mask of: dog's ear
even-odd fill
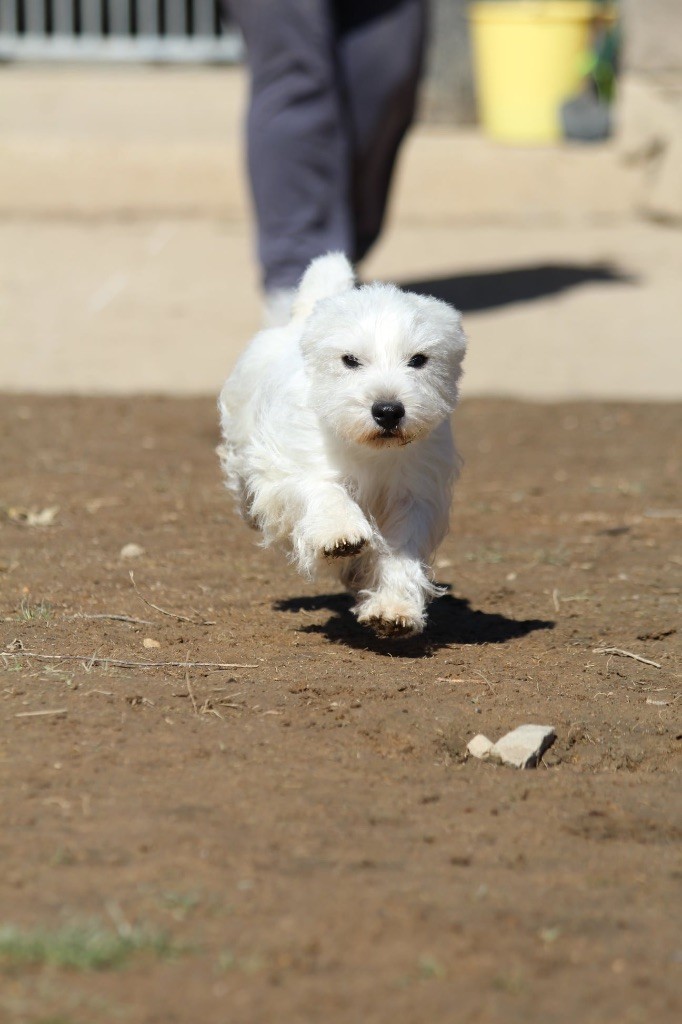
[[[451,305],[441,300],[432,297],[409,293],[422,324],[433,338],[435,344],[445,344],[450,350],[452,355],[458,358],[459,363],[464,356],[467,342],[461,321],[461,314]]]

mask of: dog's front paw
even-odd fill
[[[383,638],[396,639],[413,637],[423,632],[424,625],[420,620],[408,618],[403,616],[399,616],[394,618],[374,617],[364,620],[377,636]]]
[[[337,504],[336,508],[329,499],[326,504],[322,501],[315,503],[311,501],[310,506],[295,528],[293,534],[293,542],[299,563],[306,570],[312,570],[316,563],[323,559],[346,559],[354,557],[371,542],[373,535],[372,527],[360,509],[342,491],[340,498],[336,491],[331,494]]]
[[[360,553],[369,541],[363,537],[358,539],[351,539],[347,538],[339,539],[328,545],[323,548],[323,556],[331,559],[352,557]]]
[[[355,611],[359,622],[368,627],[379,637],[396,639],[413,637],[423,632],[426,619],[423,609],[414,607],[405,601],[387,601],[374,597],[356,607]]]
[[[359,554],[370,542],[372,538],[372,527],[358,509],[356,514],[347,516],[345,522],[335,522],[333,530],[318,539],[322,555],[327,559],[351,558]]]

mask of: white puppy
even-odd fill
[[[452,489],[459,465],[448,419],[458,399],[458,383],[466,343],[457,311],[443,302],[380,284],[356,287],[351,266],[341,253],[315,259],[304,275],[295,300],[292,320],[287,326],[261,331],[250,344],[223,388],[219,401],[224,444],[219,450],[229,486],[238,497],[243,517],[263,532],[264,543],[283,542],[301,572],[309,577],[322,559],[338,559],[344,584],[358,596],[354,614],[381,635],[414,635],[424,630],[426,602],[438,593],[428,564],[447,530]]]

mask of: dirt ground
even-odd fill
[[[563,404],[547,406],[488,400],[465,401],[456,416],[466,465],[453,508],[453,530],[438,555],[437,574],[451,591],[434,604],[424,640],[381,645],[356,626],[333,578],[308,584],[237,519],[219,480],[213,400],[2,398],[0,405],[0,709],[0,1020],[17,1024],[176,1024],[524,1022],[647,1024],[680,1020],[681,726],[673,657],[679,644],[679,408],[671,405]],[[559,739],[536,771],[521,772],[463,759],[466,742],[479,731],[494,739],[524,721],[554,725]],[[91,951],[69,967],[64,936],[98,928],[121,954],[97,964]],[[182,663],[157,669],[101,664],[104,659]],[[603,646],[621,648],[649,661],[594,652]],[[134,559],[119,555],[131,543],[144,550]]]

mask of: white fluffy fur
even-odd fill
[[[465,339],[457,311],[443,302],[379,284],[356,288],[352,270],[343,254],[331,254],[313,261],[304,276],[295,299],[292,319],[287,326],[263,331],[253,339],[223,388],[219,401],[224,442],[220,452],[229,487],[238,497],[243,517],[263,532],[264,542],[284,544],[302,573],[310,576],[323,558],[337,561],[344,584],[358,596],[354,614],[382,635],[412,635],[424,630],[426,602],[437,593],[429,567],[434,551],[447,531],[452,489],[459,465],[448,419],[457,402]],[[389,437],[372,418],[372,404],[389,401],[403,403],[405,417]],[[415,353],[428,357],[421,369],[407,366]],[[353,355],[361,364],[353,369],[345,365],[342,356]]]

